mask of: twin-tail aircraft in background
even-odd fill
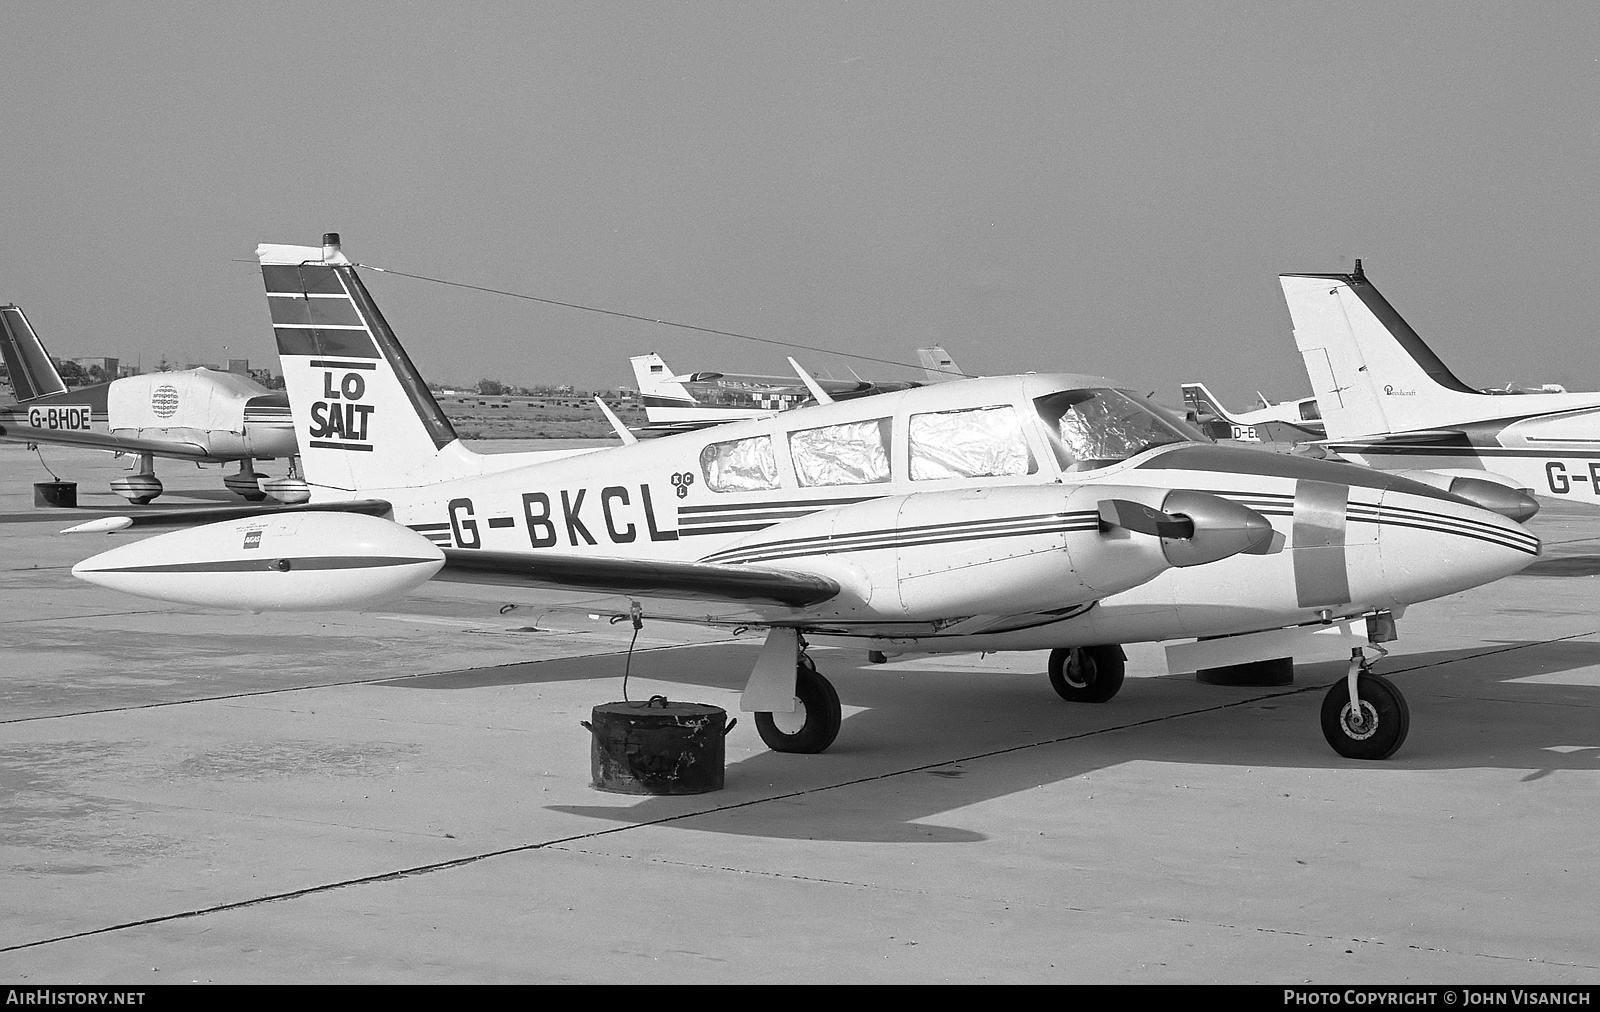
[[[479,456],[462,445],[332,233],[320,247],[265,245],[257,248],[313,503],[329,512],[293,512],[211,524],[121,546],[77,564],[73,575],[120,591],[195,605],[251,609],[364,607],[436,576],[528,591],[613,620],[671,620],[764,630],[766,638],[740,700],[771,749],[822,752],[841,729],[840,699],[806,654],[809,642],[847,644],[878,653],[1049,649],[1048,681],[1069,702],[1107,702],[1124,682],[1124,642],[1169,641],[1168,668],[1182,672],[1283,657],[1348,660],[1348,675],[1327,692],[1320,721],[1329,744],[1346,757],[1385,758],[1401,745],[1410,722],[1405,698],[1365,663],[1367,644],[1393,638],[1394,617],[1407,607],[1516,573],[1540,553],[1540,541],[1512,519],[1430,486],[1354,465],[1217,445],[1123,386],[1094,376],[1036,374],[965,380],[828,404],[619,447],[560,453]]]
[[[0,408],[0,439],[16,442],[81,446],[136,455],[138,472],[112,481],[112,490],[135,504],[146,504],[161,494],[164,486],[154,472],[154,457],[171,458],[207,463],[239,462],[239,470],[224,477],[224,486],[248,500],[261,501],[268,495],[253,464],[257,459],[294,458],[297,447],[286,394],[269,390],[246,377],[202,368],[125,377],[100,384],[69,389],[22,310],[16,305],[0,306],[0,347],[18,403]],[[264,479],[275,496],[287,502],[304,502],[309,492],[292,474],[286,479]]]
[[[796,377],[733,374],[706,370],[675,376],[658,353],[632,357],[630,361],[649,425],[642,431],[647,433],[688,431],[706,426],[763,417],[809,403],[827,403],[907,389],[915,386],[966,378],[941,346],[916,350],[925,377],[924,381],[870,381],[857,378],[849,381],[813,378],[790,358]]]
[[[1242,412],[1230,412],[1200,381],[1182,384],[1182,391],[1186,407],[1203,430],[1215,439],[1282,444],[1297,444],[1324,439],[1325,432],[1315,396],[1272,404],[1261,396],[1262,407]]]
[[[1426,469],[1442,474],[1485,478],[1542,496],[1600,505],[1600,393],[1489,394],[1459,380],[1363,274],[1359,259],[1352,274],[1286,274],[1279,277],[1293,322],[1295,338],[1326,424],[1326,447],[1343,457],[1386,470]]]

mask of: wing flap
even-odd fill
[[[689,599],[733,601],[764,601],[797,608],[816,604],[836,596],[841,588],[836,582],[819,576],[747,566],[587,557],[541,553],[535,555],[446,548],[446,564],[435,580],[510,586],[541,586]]]

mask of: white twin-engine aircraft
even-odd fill
[[[822,752],[841,728],[839,697],[806,656],[808,640],[848,641],[877,653],[1050,649],[1049,681],[1069,701],[1106,702],[1122,685],[1125,642],[1188,640],[1168,648],[1169,668],[1179,672],[1279,657],[1350,660],[1349,675],[1329,691],[1321,715],[1326,739],[1346,757],[1387,758],[1403,741],[1410,718],[1402,695],[1364,663],[1367,643],[1392,638],[1393,617],[1407,606],[1514,574],[1540,553],[1540,542],[1518,523],[1455,494],[1362,467],[1208,444],[1183,422],[1103,378],[1035,375],[965,380],[814,407],[593,452],[478,455],[463,447],[331,233],[322,247],[262,245],[259,254],[315,511],[212,524],[123,546],[78,564],[75,576],[131,593],[198,605],[249,609],[363,607],[436,576],[565,594],[570,607],[619,619],[664,619],[768,630],[740,704],[775,751]]]

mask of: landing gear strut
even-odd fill
[[[793,753],[821,753],[834,742],[842,723],[842,713],[838,695],[827,679],[817,673],[813,663],[802,647],[796,664],[795,708],[793,713],[756,712],[753,721],[763,742],[773,751]]]
[[[1353,650],[1346,679],[1331,686],[1324,699],[1321,709],[1321,724],[1326,739],[1336,752],[1348,758],[1375,760],[1387,759],[1403,745],[1409,729],[1409,709],[1403,695],[1389,680],[1370,671],[1363,651]]]
[[[1115,696],[1123,684],[1125,673],[1125,656],[1120,646],[1113,644],[1096,646],[1053,649],[1050,654],[1048,667],[1050,684],[1063,699],[1073,702],[1103,703]]]

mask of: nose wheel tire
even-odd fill
[[[834,742],[842,723],[841,706],[836,692],[827,679],[817,673],[809,658],[803,658],[797,667],[796,702],[794,713],[757,712],[754,716],[755,725],[762,740],[772,751],[809,754],[823,752]]]
[[[1392,756],[1404,742],[1409,729],[1409,708],[1402,694],[1389,680],[1368,671],[1358,675],[1357,693],[1360,699],[1359,712],[1352,706],[1347,682],[1342,679],[1330,687],[1321,706],[1321,725],[1328,743],[1342,756],[1355,759],[1382,760]]]
[[[1067,701],[1099,703],[1106,702],[1115,696],[1123,684],[1125,673],[1125,655],[1118,644],[1075,648],[1059,648],[1051,651],[1048,666],[1049,680],[1056,693]]]

